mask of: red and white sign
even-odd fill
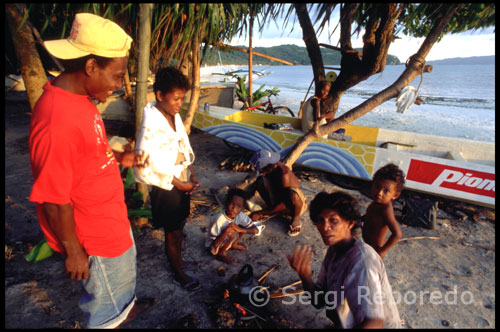
[[[406,178],[408,180],[432,186],[437,190],[440,188],[445,188],[486,197],[495,197],[495,174],[475,170],[440,164],[419,160],[411,159]]]

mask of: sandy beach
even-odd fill
[[[164,254],[164,232],[132,220],[137,251],[137,297],[156,296],[159,304],[123,328],[325,328],[331,325],[323,310],[316,309],[299,296],[290,296],[270,299],[265,306],[253,307],[242,299],[233,296],[232,279],[246,263],[252,264],[255,280],[275,266],[262,283],[271,292],[300,280],[285,258],[298,243],[312,246],[315,256],[313,265],[314,279],[317,275],[326,249],[307,212],[301,218],[303,226],[301,234],[295,237],[286,236],[287,224],[279,218],[269,219],[262,235],[242,237],[249,250],[230,252],[238,261],[230,266],[217,260],[204,248],[207,231],[220,207],[213,193],[223,202],[227,186],[233,186],[243,181],[251,172],[231,172],[219,169],[220,163],[234,152],[221,139],[193,129],[190,138],[196,157],[194,166],[201,184],[199,191],[193,195],[192,214],[184,228],[183,259],[201,262],[201,266],[187,273],[201,281],[202,289],[189,293],[173,283],[173,273]],[[445,203],[439,205],[436,229],[429,229],[401,225],[404,237],[386,256],[385,265],[404,328],[495,328],[495,210],[464,204]],[[27,262],[23,256],[43,238],[37,219],[34,204],[28,201],[33,181],[30,168],[28,149],[29,119],[29,106],[24,93],[9,91],[6,95],[5,125],[5,328],[85,328],[85,320],[77,304],[81,293],[80,282],[68,279],[64,272],[64,258],[57,254],[37,263]],[[363,213],[370,202],[369,198],[359,191],[340,188],[328,180],[324,173],[298,168],[295,171],[308,204],[319,191],[344,190],[359,198]],[[246,316],[233,305],[236,300],[247,309]],[[401,215],[402,203],[399,199],[395,205],[396,217]]]

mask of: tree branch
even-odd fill
[[[425,58],[439,38],[450,20],[455,13],[462,5],[460,4],[455,4],[446,8],[441,18],[428,34],[418,51],[410,59],[406,68],[397,80],[392,85],[378,93],[333,121],[319,128],[319,133],[315,133],[313,128],[300,139],[297,142],[284,159],[284,164],[291,168],[300,155],[315,138],[332,132],[350,123],[359,118],[386,101],[396,97],[402,89],[408,85],[416,76],[422,73],[426,69],[431,71],[433,67],[425,66]]]

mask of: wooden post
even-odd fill
[[[283,63],[287,65],[293,66],[293,63],[277,58],[271,56],[256,52],[252,51],[252,55],[261,57],[275,61]],[[214,44],[223,48],[226,48],[238,51],[245,53],[249,53],[249,51],[245,49],[229,45],[224,44],[219,42],[215,42]]]
[[[153,4],[141,3],[139,13],[138,53],[138,58],[137,65],[138,63],[136,82],[135,114],[136,118],[136,141],[142,121],[143,110],[147,102],[147,81],[149,73],[150,42],[151,38],[151,20],[153,8]],[[144,203],[146,203],[149,194],[147,185],[142,183],[137,183],[137,191],[143,194]]]

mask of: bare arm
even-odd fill
[[[187,194],[190,194],[196,190],[200,185],[198,180],[194,172],[192,165],[189,165],[188,167],[191,173],[190,180],[185,182],[184,182],[180,180],[174,176],[172,181],[172,185],[178,189],[178,190],[183,191]]]
[[[113,150],[113,155],[114,153],[115,158],[118,162],[120,164],[124,167],[128,168],[136,166],[141,167],[145,167],[143,166],[145,165],[140,162],[140,156],[134,151],[126,151],[120,152]]]
[[[257,234],[258,232],[258,230],[256,226],[252,226],[248,228],[241,227],[237,225],[233,222],[228,226],[233,227],[233,228],[236,232],[246,234]]]
[[[312,252],[312,248],[306,245],[305,246],[297,245],[294,250],[291,256],[290,255],[286,255],[291,267],[295,270],[302,281],[303,289],[311,294],[316,291],[311,275],[311,265],[314,255]]]
[[[318,121],[321,120],[320,100],[319,99],[319,98],[315,98],[311,100],[311,104],[313,108],[314,121]]]
[[[402,236],[402,232],[398,222],[395,217],[392,204],[388,204],[386,208],[385,206],[383,212],[383,217],[386,224],[391,232],[391,234],[384,245],[381,247],[379,253],[382,258],[383,259],[388,251],[392,247],[399,241]]]
[[[78,240],[75,230],[75,225],[73,213],[73,210],[70,204],[63,204],[43,203],[43,208],[50,227],[64,248],[66,253],[65,266],[66,272],[70,274],[70,278],[79,280],[83,279],[87,279],[89,275],[88,256]]]

